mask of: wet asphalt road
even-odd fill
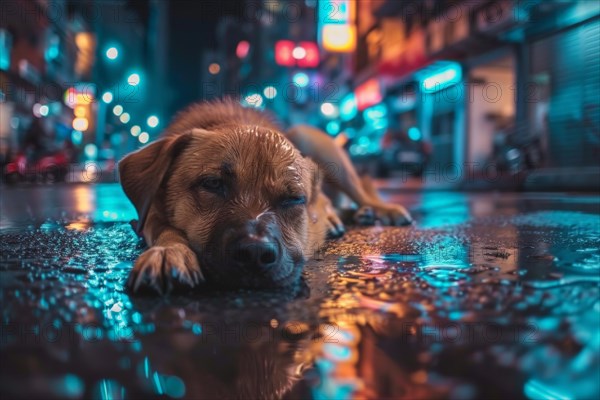
[[[0,249],[0,298],[2,309],[0,396],[4,398],[282,398],[348,399],[352,398],[597,398],[600,392],[600,197],[594,195],[428,192],[413,192],[389,197],[411,209],[417,222],[414,227],[353,229],[306,266],[302,285],[282,292],[232,292],[198,291],[162,298],[131,296],[122,289],[132,262],[144,248],[127,223],[136,214],[116,184],[1,188]]]

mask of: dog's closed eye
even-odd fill
[[[194,186],[210,192],[217,194],[223,194],[225,190],[225,183],[223,179],[217,176],[206,176],[199,178],[196,182]]]

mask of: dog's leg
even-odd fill
[[[128,285],[134,292],[143,287],[151,288],[161,294],[170,292],[176,283],[186,286],[193,287],[204,280],[197,257],[193,250],[189,247],[189,243],[182,232],[169,226],[162,219],[155,210],[151,209],[145,224],[143,232],[146,242],[151,247],[138,257],[128,279]]]
[[[314,160],[324,173],[326,182],[349,196],[359,207],[355,218],[359,224],[371,225],[375,220],[379,220],[386,225],[403,225],[412,223],[410,215],[404,207],[394,204],[387,204],[381,199],[372,186],[366,188],[358,175],[347,154],[334,142],[330,136],[318,129],[304,125],[299,125],[291,128],[288,133],[287,138],[306,156]]]

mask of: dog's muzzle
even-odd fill
[[[281,252],[279,248],[279,244],[271,237],[264,235],[248,234],[237,238],[230,243],[227,247],[231,256],[231,262],[242,268],[252,271],[267,272],[271,269],[279,264],[281,260]]]

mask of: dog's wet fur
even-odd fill
[[[302,140],[289,141],[288,137],[297,139],[310,129],[300,127],[285,135],[277,124],[264,113],[243,107],[233,100],[195,104],[177,115],[159,140],[125,157],[118,165],[123,189],[136,208],[139,216],[138,230],[150,247],[136,262],[128,283],[133,290],[146,287],[164,294],[178,285],[195,286],[205,280],[212,285],[234,288],[272,288],[285,287],[297,281],[301,273],[303,262],[321,248],[328,234],[335,236],[343,233],[343,226],[329,200],[322,192],[319,168],[311,159],[301,154]],[[383,217],[404,222],[410,218],[402,208],[386,207],[371,196],[372,202],[364,201],[359,206],[381,207]],[[325,134],[317,140],[331,141]]]

